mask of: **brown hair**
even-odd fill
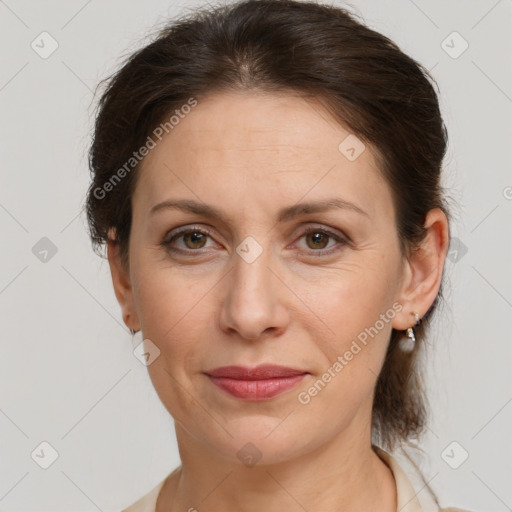
[[[144,145],[155,128],[180,107],[215,91],[229,90],[294,91],[317,99],[345,126],[361,140],[376,149],[380,169],[393,194],[401,252],[404,257],[416,248],[425,236],[424,220],[429,209],[440,207],[450,219],[440,181],[441,167],[447,144],[447,136],[432,78],[423,66],[405,54],[387,37],[369,28],[344,9],[305,1],[283,0],[246,0],[231,5],[205,8],[166,25],[152,42],[128,57],[121,68],[106,80],[107,87],[100,98],[89,162],[92,175],[86,206],[91,238],[95,251],[107,241],[109,229],[113,228],[123,261],[128,266],[128,244],[131,222],[131,198],[136,185],[138,164],[132,162],[133,169],[125,167],[136,150]],[[419,436],[425,428],[427,416],[426,399],[418,359],[432,314],[442,297],[442,289],[416,331],[416,348],[409,354],[396,347],[404,332],[393,330],[383,368],[376,385],[372,421],[373,442],[391,450],[397,444]],[[105,186],[124,165],[123,177],[106,190]]]

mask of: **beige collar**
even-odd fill
[[[397,512],[422,512],[422,508],[415,492],[408,478],[393,456],[379,447],[375,445],[373,447],[378,456],[388,465],[392,472],[396,483],[397,499]]]

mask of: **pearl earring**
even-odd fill
[[[401,339],[399,344],[401,349],[405,352],[411,352],[414,350],[416,341],[414,327],[420,325],[421,321],[419,314],[415,312],[412,313],[415,319],[415,324],[411,327],[406,330],[406,336]]]

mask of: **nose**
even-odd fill
[[[272,263],[266,248],[256,260],[249,263],[236,253],[233,254],[234,266],[226,277],[224,298],[221,308],[220,321],[222,330],[232,333],[236,332],[242,338],[249,340],[257,340],[266,335],[276,336],[284,332],[289,322],[289,312],[286,306],[286,292],[291,293],[277,275],[277,271],[272,269]]]

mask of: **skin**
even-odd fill
[[[157,394],[174,419],[182,466],[168,477],[158,498],[157,511],[271,511],[327,511],[396,510],[396,487],[391,471],[371,448],[371,413],[374,390],[393,327],[403,331],[414,324],[413,310],[423,317],[438,293],[449,240],[448,220],[440,209],[431,210],[426,217],[427,236],[421,248],[406,258],[400,252],[391,190],[378,171],[374,150],[369,146],[352,162],[337,149],[350,131],[333,120],[319,104],[294,93],[225,92],[207,96],[146,156],[132,201],[133,215],[129,247],[130,269],[123,268],[116,243],[108,243],[108,255],[114,287],[127,327],[139,330],[159,348],[161,354],[147,367]],[[203,372],[220,366],[236,364],[252,366],[262,363],[281,364],[311,372],[298,386],[270,400],[256,403],[237,399],[217,388]],[[298,393],[306,391],[347,350],[358,334],[375,323],[396,302],[403,307],[306,406],[298,402]],[[304,214],[279,223],[276,214],[284,206],[335,197],[357,204],[367,215],[344,209]],[[219,208],[226,218],[222,220],[169,208],[150,215],[152,206],[169,199],[191,199]],[[198,240],[189,235],[174,239],[171,246],[193,254],[171,253],[162,244],[183,226],[211,232]],[[235,250],[250,235],[261,246],[262,254],[249,264]],[[261,452],[261,458],[252,468],[243,464],[236,454],[249,441]],[[320,228],[346,239],[345,245],[331,237],[313,236]]]

